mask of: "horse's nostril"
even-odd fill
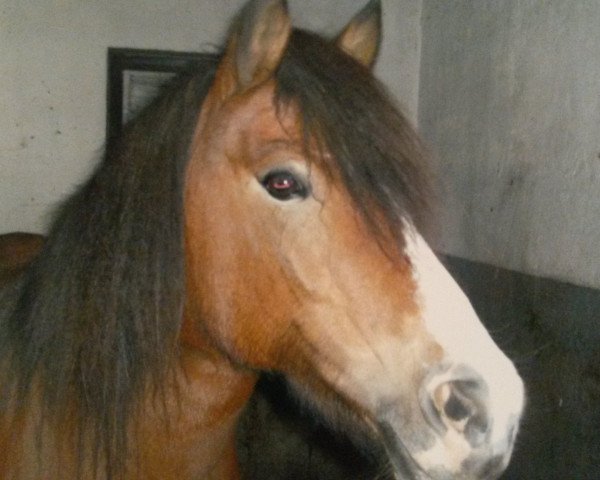
[[[461,369],[458,375],[443,374],[429,382],[428,398],[424,400],[434,407],[432,408],[424,408],[425,413],[433,425],[439,428],[440,423],[444,430],[451,429],[464,436],[473,447],[479,446],[485,441],[489,428],[488,394],[485,382],[474,371]]]
[[[439,407],[447,417],[449,419],[456,422],[461,422],[471,417],[474,413],[475,407],[470,400],[466,397],[457,388],[456,389],[451,381],[442,385],[440,389],[446,391],[445,397],[446,397],[445,401]]]

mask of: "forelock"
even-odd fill
[[[294,30],[288,48],[276,75],[276,103],[281,104],[295,103],[301,115],[306,138],[317,142],[321,149],[330,153],[322,158],[327,168],[338,173],[356,207],[368,225],[377,233],[392,232],[401,239],[403,226],[407,221],[422,229],[429,216],[431,194],[428,170],[421,145],[412,127],[396,106],[383,85],[373,77],[371,71],[337,48],[334,43],[316,35],[302,30]]]

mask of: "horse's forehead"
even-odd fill
[[[294,103],[282,104],[277,102],[275,98],[275,87],[273,83],[268,83],[247,93],[228,99],[220,110],[220,117],[217,121],[223,125],[221,130],[224,134],[224,141],[231,144],[242,143],[247,147],[255,146],[258,144],[284,140],[289,143],[298,143],[302,141],[302,126],[298,109]]]

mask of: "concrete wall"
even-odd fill
[[[4,0],[0,8],[0,161],[0,232],[23,230],[43,232],[47,226],[51,209],[80,183],[96,161],[103,145],[105,122],[106,52],[108,46],[191,51],[206,50],[220,44],[230,19],[245,1],[241,0],[129,0],[122,2],[98,2],[74,0]],[[377,71],[414,117],[417,109],[418,69],[420,54],[420,0],[384,0],[386,36]],[[337,32],[366,1],[346,0],[291,0],[289,4],[295,24],[331,33]]]
[[[547,276],[600,288],[600,27],[600,2],[593,0],[454,0],[423,0],[422,53],[419,110],[420,129],[436,155],[436,167],[445,184],[442,205],[442,233],[438,247],[448,253],[536,275]]]

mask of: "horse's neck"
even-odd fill
[[[253,374],[236,371],[226,359],[215,356],[208,356],[197,350],[182,346],[177,373],[177,388],[165,388],[166,397],[149,396],[138,418],[137,426],[132,432],[131,452],[135,452],[123,480],[237,480],[239,476],[235,447],[236,425],[244,406],[252,393],[256,380]],[[61,425],[54,431],[55,425],[43,431],[43,439],[39,439],[40,430],[36,426],[40,420],[40,410],[38,402],[32,402],[31,409],[16,417],[0,415],[0,450],[7,455],[0,454],[0,478],[19,480],[38,478],[66,479],[85,478],[97,478],[85,467],[83,476],[77,475],[76,460],[72,448],[59,447],[63,441],[72,446],[74,425]],[[46,473],[40,477],[40,467]]]
[[[181,335],[182,343],[176,389],[167,389],[166,411],[160,402],[149,400],[146,408],[140,418],[141,423],[135,442],[142,461],[136,462],[142,470],[132,476],[132,480],[146,479],[181,480],[201,478],[208,480],[232,480],[238,478],[235,450],[235,434],[237,421],[254,388],[256,377],[253,373],[239,371],[226,359],[211,349],[190,322],[184,321]],[[0,453],[0,478],[6,478],[5,473],[16,466],[25,472],[36,472],[38,461],[35,422],[38,417],[33,412],[29,421],[24,417],[9,426],[4,424],[0,415],[0,451],[16,447],[10,436],[22,437],[24,443],[5,461]],[[44,238],[34,235],[12,234],[0,236],[0,288],[13,282],[25,269],[41,248]],[[43,442],[49,453],[45,461],[53,465],[43,464],[46,469],[60,471],[68,477],[70,460],[53,450],[52,439],[48,436],[48,442]],[[14,474],[11,478],[29,478],[28,474]],[[19,422],[23,423],[18,432],[13,431]],[[165,412],[169,422],[163,421]],[[19,463],[30,466],[18,467]]]
[[[142,426],[139,437],[142,458],[141,465],[147,478],[159,478],[165,480],[195,478],[226,480],[238,478],[237,462],[235,452],[235,435],[238,419],[253,390],[256,380],[255,374],[237,371],[229,361],[216,355],[182,346],[177,398],[167,399],[168,429],[164,423],[149,416]]]

